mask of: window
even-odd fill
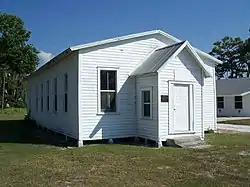
[[[41,101],[40,99],[41,105],[40,104],[41,109],[41,112],[43,112],[43,84],[41,84]]]
[[[235,109],[242,109],[243,107],[242,96],[235,96]]]
[[[68,76],[66,73],[64,76],[64,112],[67,112],[68,110]]]
[[[36,112],[38,112],[38,86],[36,86]]]
[[[57,78],[54,78],[54,112],[57,112]]]
[[[142,89],[141,92],[141,109],[142,107],[141,114],[142,118],[152,118],[152,88],[145,88],[147,89]]]
[[[117,69],[100,69],[99,72],[99,76],[100,84],[98,85],[99,89],[98,91],[99,93],[99,102],[100,107],[99,111],[102,112],[117,112]]]
[[[49,99],[50,91],[50,87],[49,80],[47,80],[47,98],[46,102],[47,106],[47,111],[49,111],[50,107],[50,99],[49,101],[50,97]]]
[[[217,97],[217,108],[219,109],[223,109],[224,107],[224,97]]]

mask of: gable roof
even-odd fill
[[[192,48],[188,41],[184,41],[178,43],[161,48],[154,50],[140,65],[131,75],[139,75],[149,73],[159,72],[161,70],[165,63],[166,63],[177,56],[182,50],[186,48],[190,54],[191,54],[198,64],[203,70],[205,74],[206,77],[212,76],[209,72],[200,58]]]
[[[133,34],[123,36],[94,42],[89,43],[81,45],[73,46],[68,48],[56,56],[48,62],[42,66],[40,68],[30,75],[29,76],[29,77],[47,68],[56,63],[61,59],[67,56],[76,51],[89,48],[95,47],[99,46],[113,43],[127,40],[139,38],[147,36],[159,35],[171,40],[174,42],[180,42],[182,41],[160,30],[152,30],[154,31],[150,31]],[[212,60],[216,63],[217,63],[221,64],[222,62],[214,57],[196,48],[193,49],[198,53],[198,54],[206,57]]]
[[[127,40],[135,38],[138,38],[146,36],[154,35],[158,34],[167,38],[175,42],[182,42],[182,41],[169,34],[166,33],[160,30],[153,30],[151,31],[143,32],[139,33],[122,36],[104,40],[89,43],[81,45],[73,46],[69,48],[69,49],[73,51],[83,49],[97,46],[101,45],[108,44],[115,42]],[[223,62],[216,58],[196,48],[193,49],[197,52],[197,53],[210,59],[217,63],[222,64]]]
[[[250,93],[250,78],[239,78],[237,79],[221,79],[216,81],[216,88],[217,96],[242,96],[246,95]]]

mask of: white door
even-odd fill
[[[174,83],[172,85],[172,108],[172,122],[170,125],[170,132],[173,133],[188,133],[193,130],[192,129],[191,121],[192,121],[193,108],[191,104],[192,94],[192,87],[190,84],[186,84]]]

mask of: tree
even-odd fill
[[[6,93],[4,100],[11,101],[15,104],[24,99],[23,96],[24,85],[23,80],[26,75],[32,73],[36,69],[38,62],[38,50],[32,45],[28,43],[31,34],[32,33],[24,28],[24,22],[19,18],[17,16],[4,13],[0,13],[0,83],[0,87],[1,93]],[[6,80],[6,84],[4,86],[7,90],[2,90],[4,82],[5,84],[4,78]]]
[[[234,38],[226,36],[220,41],[218,41],[213,44],[214,46],[212,50],[209,54],[213,55],[215,57],[223,62],[223,64],[217,65],[216,68],[216,75],[219,79],[225,76],[228,76],[228,78],[235,78],[242,77],[244,76],[244,72],[246,72],[247,67],[245,63],[241,61],[241,57],[240,54],[241,48],[244,43],[239,37]]]
[[[246,72],[246,76],[249,77],[250,75],[250,37],[246,40],[245,41],[241,47],[240,52],[240,58],[241,62],[245,63],[245,65],[247,68]]]

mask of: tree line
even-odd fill
[[[0,102],[2,107],[10,106],[15,107],[25,107],[25,94],[26,90],[25,81],[24,82],[25,77],[36,69],[38,62],[38,51],[33,45],[28,43],[31,34],[32,33],[24,28],[24,22],[19,18],[17,16],[4,13],[0,13],[0,92],[1,97]]]
[[[25,81],[26,76],[36,70],[38,63],[38,50],[33,45],[28,42],[31,35],[31,32],[25,29],[23,20],[16,16],[0,12],[0,94],[1,96],[0,103],[2,107],[25,107],[26,86]],[[219,78],[231,78],[250,77],[250,37],[244,41],[239,37],[234,38],[227,36],[213,44],[213,48],[210,53],[212,55],[224,63],[216,66],[216,76]]]
[[[250,75],[250,36],[247,40],[243,40],[239,37],[234,38],[227,36],[226,36],[219,41],[218,41],[213,44],[214,46],[212,50],[209,54],[213,55],[215,57],[223,62],[223,64],[220,64],[216,66],[216,75],[218,79],[225,78],[234,78],[249,77]]]

